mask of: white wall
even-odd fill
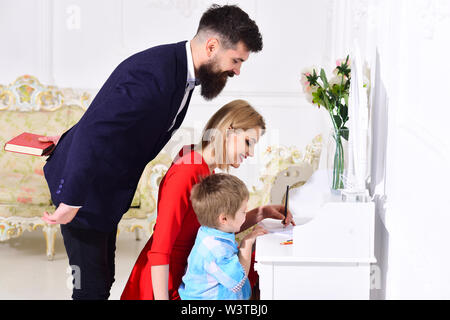
[[[446,136],[450,113],[449,104],[443,96],[450,88],[448,77],[450,70],[450,63],[446,54],[450,48],[448,40],[450,35],[450,3],[446,1],[402,1],[402,40],[401,75],[392,74],[392,81],[399,81],[399,92],[393,92],[397,97],[398,104],[394,110],[392,128],[393,133],[389,151],[391,155],[387,176],[393,182],[388,185],[390,197],[386,219],[387,230],[390,230],[389,261],[387,296],[391,298],[403,298],[450,299],[449,282],[450,252],[447,247],[450,242],[450,234],[447,228],[450,224],[450,202],[447,190],[450,177],[450,145]]]
[[[0,63],[0,83],[5,84],[12,82],[17,76],[25,73],[38,74],[42,74],[40,49],[42,40],[41,35],[41,21],[39,17],[39,3],[35,1],[18,0],[20,1],[2,1],[0,4],[0,25],[2,30],[4,30],[0,47],[1,56]]]
[[[401,0],[393,1],[383,0],[355,1],[345,0],[335,2],[335,24],[341,37],[334,37],[334,48],[337,52],[348,49],[354,39],[358,39],[366,58],[370,57],[377,47],[380,53],[382,80],[385,86],[388,99],[388,138],[385,181],[377,187],[378,196],[386,195],[385,206],[381,200],[377,204],[377,258],[383,274],[383,288],[373,293],[373,298],[402,299],[450,299],[450,276],[448,272],[450,265],[449,234],[450,217],[449,213],[450,203],[447,187],[450,176],[450,145],[446,136],[450,111],[446,96],[450,88],[448,80],[450,64],[446,54],[450,48],[448,40],[450,35],[450,2],[437,0],[421,1]]]

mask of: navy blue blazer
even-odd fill
[[[184,97],[187,78],[187,59],[185,46],[186,40],[179,43],[157,46],[138,53],[124,60],[112,73],[100,90],[79,122],[62,135],[55,149],[47,159],[44,171],[54,205],[58,206],[60,202],[71,205],[83,206],[69,225],[111,232],[116,227],[122,216],[129,209],[140,178],[146,165],[158,154],[184,119],[191,98],[192,90],[183,110],[178,116],[174,127],[168,131]]]

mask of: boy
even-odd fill
[[[264,229],[258,226],[250,233],[242,239],[239,249],[234,234],[239,231],[246,218],[245,214],[249,195],[247,188],[241,180],[232,175],[219,173],[207,177],[200,183],[194,186],[191,192],[191,200],[193,208],[201,225],[197,234],[196,240],[188,258],[188,266],[179,289],[179,294],[182,299],[192,300],[197,299],[234,300],[249,299],[251,295],[250,283],[247,277],[250,268],[252,248],[257,236],[267,233]]]

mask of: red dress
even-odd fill
[[[192,145],[184,147],[167,172],[160,184],[158,197],[157,218],[152,235],[138,257],[121,297],[122,300],[154,300],[151,275],[151,266],[158,265],[169,265],[169,299],[174,300],[179,299],[178,289],[185,271],[188,256],[194,244],[197,233],[200,226],[190,201],[191,188],[200,181],[202,177],[210,175],[210,170],[200,154],[194,151]]]

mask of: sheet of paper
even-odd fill
[[[291,225],[284,227],[281,222],[280,220],[272,219],[265,219],[258,224],[260,225],[270,233],[275,234],[285,235],[292,236],[293,232],[293,226]]]

